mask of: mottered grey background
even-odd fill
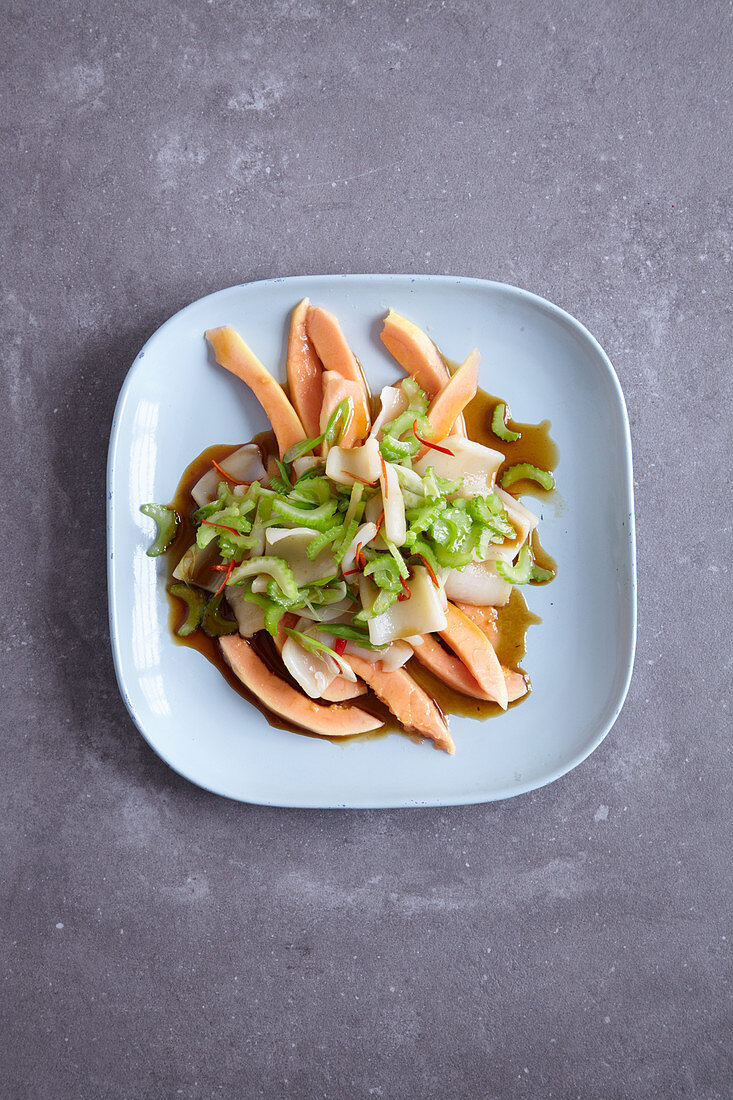
[[[716,1098],[730,1095],[728,822],[730,803],[730,381],[731,9],[725,1],[397,0],[181,0],[12,1],[0,13],[3,84],[1,461],[5,542],[2,573],[2,801],[0,1094],[14,1099],[224,1097]],[[116,395],[135,352],[162,321],[187,302],[226,285],[269,276],[343,271],[461,273],[516,283],[555,301],[585,322],[611,355],[627,395],[635,452],[640,584],[639,652],[628,702],[609,738],[583,766],[546,789],[501,804],[414,812],[300,812],[237,805],[194,788],[160,763],[133,727],[116,689],[106,623],[104,500],[105,451]]]

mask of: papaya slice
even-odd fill
[[[427,416],[433,428],[433,434],[429,436],[430,442],[439,442],[451,434],[456,424],[462,420],[463,410],[476,394],[478,387],[480,353],[475,348],[465,361],[444,385],[431,401]],[[423,447],[419,453],[418,458],[428,451],[428,447]]]
[[[281,458],[292,445],[307,438],[300,420],[284,391],[232,326],[224,326],[206,331],[206,337],[212,347],[218,363],[248,385],[267,415],[277,440]]]
[[[337,318],[322,307],[310,306],[307,312],[306,331],[326,371],[334,371],[342,375],[344,379],[357,384],[359,388],[358,406],[361,419],[366,423],[368,432],[371,419],[369,410],[368,389],[360,367],[347,342]]]
[[[310,306],[310,299],[304,298],[294,309],[291,316],[286,364],[289,394],[292,403],[308,438],[313,438],[320,434],[319,424],[322,392],[322,366],[314,347],[307,333],[306,324],[307,313]]]
[[[420,663],[452,689],[473,698],[485,701],[496,701],[494,697],[482,689],[475,678],[459,658],[449,653],[430,635],[423,635],[423,644],[415,647],[414,656]],[[524,695],[528,689],[527,683],[522,673],[502,668],[507,689],[508,702],[512,702]]]
[[[327,370],[322,374],[322,403],[320,415],[319,433],[325,432],[329,419],[342,400],[350,398],[353,405],[354,412],[339,445],[345,448],[350,448],[369,434],[369,424],[368,413],[362,400],[363,390],[359,383],[345,378],[337,371]]]
[[[499,633],[496,608],[492,606],[479,606],[463,603],[459,601],[453,601],[456,607],[475,623],[484,632],[495,649],[498,642]]]
[[[402,316],[390,309],[384,320],[381,335],[382,342],[404,370],[414,378],[429,398],[435,397],[450,378],[450,373],[436,346],[420,328]]]
[[[484,632],[476,624],[454,605],[449,602],[446,612],[447,625],[444,630],[439,631],[440,635],[467,667],[482,689],[505,710],[508,703],[507,687],[502,668],[493,647]]]
[[[220,644],[223,655],[237,677],[259,701],[281,718],[310,732],[330,737],[344,737],[375,730],[384,724],[381,720],[356,707],[342,706],[324,706],[315,702],[294,688],[268,669],[246,640],[238,635],[233,634],[220,638]]]
[[[405,729],[416,733],[433,741],[435,746],[451,754],[455,753],[455,747],[444,718],[438,707],[430,697],[403,668],[388,672],[382,671],[376,664],[349,653],[347,659],[354,672],[365,681],[381,701],[385,703]]]

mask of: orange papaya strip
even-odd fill
[[[292,403],[308,438],[312,438],[320,434],[319,423],[322,392],[322,366],[306,329],[306,318],[310,303],[306,297],[294,309],[291,317],[286,364],[289,394]]]
[[[358,384],[359,392],[358,405],[361,417],[367,425],[366,435],[371,421],[369,406],[369,392],[361,369],[347,342],[337,318],[322,307],[310,306],[307,313],[306,326],[307,333],[326,371],[336,371],[349,381]]]
[[[480,353],[475,348],[465,361],[444,385],[431,401],[427,416],[433,428],[433,434],[428,436],[431,443],[437,443],[450,435],[456,425],[462,418],[463,410],[476,394],[478,387]],[[429,448],[423,447],[418,456],[419,459]]]
[[[499,636],[497,616],[497,609],[493,607],[466,604],[459,601],[454,601],[456,607],[475,623],[485,633],[492,645],[496,648]]]
[[[455,747],[444,718],[436,704],[403,668],[390,672],[384,672],[375,664],[350,653],[345,656],[354,672],[364,680],[382,702],[386,704],[405,729],[413,731],[432,740],[435,746],[451,754],[455,752]]]
[[[382,721],[356,707],[342,706],[324,706],[316,703],[269,670],[245,639],[233,634],[220,638],[222,653],[235,674],[261,703],[280,717],[310,732],[332,737],[349,736],[374,730],[382,726]]]
[[[346,379],[336,371],[326,370],[323,374],[322,406],[320,416],[319,433],[325,432],[330,418],[342,400],[351,398],[354,413],[347,425],[339,445],[346,448],[352,447],[367,436],[369,429],[369,421],[365,417],[365,412],[360,384]]]
[[[230,325],[206,331],[206,338],[212,347],[218,363],[246,383],[252,391],[268,417],[277,440],[281,457],[293,445],[307,438],[301,422],[284,391],[247,345],[239,334]]]
[[[327,689],[326,688],[321,697],[328,702],[345,702],[363,695],[367,693],[367,688],[365,684],[359,680],[355,683],[348,681],[342,676],[338,676]]]
[[[449,602],[446,613],[447,625],[440,635],[468,668],[483,690],[499,703],[502,709],[506,709],[508,702],[508,692],[502,669],[493,647],[484,633],[476,624],[454,605]]]
[[[424,635],[422,644],[415,647],[414,656],[428,670],[454,690],[471,697],[485,701],[495,701],[494,697],[483,690],[474,677],[459,658],[449,653],[430,635]],[[514,701],[526,693],[528,689],[525,679],[519,672],[503,669],[504,678],[507,686],[508,702]]]
[[[384,320],[381,338],[386,347],[404,370],[414,378],[429,398],[433,398],[450,378],[450,373],[436,346],[423,331],[414,324],[390,309]]]

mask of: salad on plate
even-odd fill
[[[508,426],[508,405],[498,400],[481,416],[481,432],[468,430],[479,397],[479,351],[475,350],[453,370],[424,331],[391,309],[384,319],[381,340],[406,375],[374,398],[335,315],[305,299],[292,312],[286,363],[287,387],[282,387],[235,330],[227,325],[205,333],[216,362],[247,384],[269,418],[272,430],[241,446],[209,449],[190,469],[173,504],[141,506],[159,528],[149,555],[166,555],[171,567],[169,590],[175,609],[175,635],[188,644],[214,638],[212,659],[221,659],[254,702],[277,721],[307,733],[340,739],[396,726],[452,754],[455,750],[446,714],[445,698],[469,700],[475,712],[504,710],[528,696],[531,682],[519,665],[524,640],[506,645],[521,602],[518,586],[548,583],[555,574],[537,541],[538,516],[517,498],[522,487],[541,495],[555,488],[552,472],[529,461],[508,462],[528,425]],[[471,435],[490,436],[493,447]]]

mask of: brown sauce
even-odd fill
[[[555,469],[559,451],[549,435],[550,421],[544,421],[538,425],[508,422],[513,430],[521,432],[521,439],[510,444],[499,440],[490,428],[494,407],[501,399],[480,391],[464,412],[469,437],[504,454],[505,462],[500,469],[521,462],[528,462],[547,470]],[[195,541],[195,530],[190,517],[195,507],[190,494],[193,486],[211,467],[212,459],[220,463],[242,443],[212,445],[191,462],[184,472],[171,502],[181,519],[176,539],[166,554],[169,578],[186,550]],[[272,726],[309,736],[317,736],[289,723],[264,707],[237,679],[222,656],[218,642],[199,629],[186,638],[179,637],[175,632],[185,620],[187,610],[181,600],[169,595],[169,626],[174,642],[197,650],[219,670],[233,690],[258,709]],[[498,633],[497,654],[504,667],[524,672],[519,665],[526,652],[526,631],[542,620],[529,610],[521,590],[513,587],[508,605],[497,610]],[[484,719],[503,713],[497,704],[473,699],[453,690],[423,667],[415,658],[407,666],[412,676],[431,696],[444,714],[456,714],[476,719]],[[329,739],[335,743],[378,738],[392,732],[406,733],[387,707],[370,692],[353,701],[356,705],[384,721],[382,729],[354,737]],[[294,684],[285,670],[269,635],[262,631],[250,641],[264,663],[283,678]],[[556,570],[555,562],[541,545],[535,530],[531,543],[536,562],[544,568]],[[264,461],[277,452],[273,432],[264,432],[253,438],[262,450]],[[512,487],[516,495],[526,492],[541,499],[550,496],[535,483],[521,481]],[[521,704],[525,696],[509,706]],[[405,734],[418,742],[422,739]]]

